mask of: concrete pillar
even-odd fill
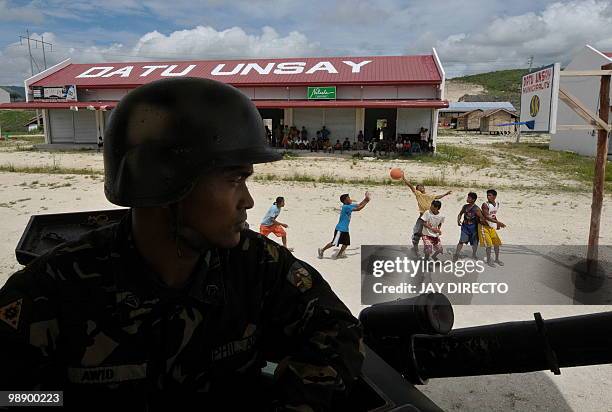
[[[364,130],[365,120],[365,108],[358,108],[354,109],[356,110],[355,137],[354,135],[352,139],[356,141],[356,137],[360,130],[362,131]]]
[[[293,124],[293,108],[285,108],[284,111],[284,125],[292,126]]]
[[[434,150],[434,152],[437,151],[437,140],[438,120],[438,109],[433,109],[431,110],[432,114],[432,124],[431,131],[432,139]]]
[[[45,143],[50,145],[51,141],[50,130],[48,124],[49,126],[49,113],[48,109],[42,109],[43,124],[43,128]]]

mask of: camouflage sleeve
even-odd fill
[[[306,263],[296,259],[284,249],[277,249],[280,255],[274,283],[265,302],[264,345],[268,359],[279,362],[275,375],[277,387],[286,405],[307,405],[316,410],[329,410],[342,403],[360,372],[364,354],[362,340],[362,332],[360,323],[333,292],[327,283],[318,272]]]
[[[61,385],[61,378],[54,376],[56,369],[53,362],[59,329],[52,297],[49,292],[52,283],[47,270],[52,270],[42,261],[36,261],[29,267],[12,275],[0,290],[0,362],[2,372],[0,374],[0,389],[7,390],[53,389],[49,384]]]

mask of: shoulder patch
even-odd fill
[[[266,242],[266,246],[270,259],[269,261],[276,263],[279,261],[279,255],[280,255],[278,246],[273,242]]]
[[[296,261],[291,267],[287,275],[287,280],[298,289],[302,292],[304,292],[311,289],[313,283],[311,274],[306,268]]]
[[[0,321],[4,322],[16,330],[18,329],[19,324],[23,298],[21,298],[0,308]]]

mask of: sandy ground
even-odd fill
[[[356,315],[360,309],[360,244],[406,244],[416,216],[415,200],[407,188],[400,186],[376,186],[372,187],[314,183],[265,181],[249,183],[256,205],[249,213],[249,222],[255,227],[275,197],[281,195],[286,197],[286,206],[279,219],[289,225],[288,233],[290,246],[294,247],[296,256],[309,262],[321,272],[336,292]],[[553,376],[550,372],[482,377],[436,379],[420,389],[446,410],[493,411],[503,410],[612,411],[612,396],[609,391],[612,384],[612,365],[564,369],[561,376]],[[0,174],[0,229],[6,240],[0,246],[0,285],[21,266],[15,260],[14,249],[31,214],[114,208],[104,197],[101,176],[62,175],[4,172]],[[590,190],[580,193],[549,193],[532,190],[501,191],[498,199],[504,204],[499,216],[509,226],[500,233],[506,243],[525,244],[584,244],[587,238],[590,207]],[[533,319],[533,312],[540,311],[545,319],[608,310],[612,308],[599,306],[461,306],[455,308],[456,327],[508,321]],[[347,176],[383,177],[396,162],[360,161],[354,166],[351,159],[300,158],[257,167],[255,172],[287,175],[293,172]],[[363,211],[354,214],[351,224],[352,244],[348,251],[348,260],[331,260],[329,251],[323,260],[316,259],[316,249],[330,240],[338,218],[340,193],[349,192],[354,199],[360,200],[367,188],[373,193],[373,201]],[[54,158],[62,167],[102,169],[101,155],[96,153],[74,153],[2,152],[0,156],[0,164],[31,165],[52,164]],[[453,187],[436,187],[429,190],[436,193],[455,190],[444,202],[443,211],[452,220],[461,206],[467,190]],[[438,172],[435,166],[411,163],[410,175],[417,178]],[[612,244],[612,226],[602,224],[601,244]],[[611,198],[607,196],[601,222],[612,222]],[[445,234],[448,243],[455,243],[459,230],[450,226]],[[534,183],[545,186],[540,176]]]
[[[393,167],[401,167],[413,182],[425,179],[446,182],[450,185],[468,188],[472,186],[487,185],[491,187],[514,187],[519,186],[542,189],[545,193],[550,181],[577,186],[582,186],[577,182],[568,181],[567,177],[548,172],[545,180],[540,173],[525,173],[526,167],[531,167],[531,163],[518,163],[515,157],[508,157],[501,149],[489,148],[488,153],[492,161],[492,166],[476,168],[467,164],[439,164],[406,160],[376,160],[371,152],[361,151],[364,159],[352,159],[352,152],[332,156],[304,151],[297,151],[300,157],[270,164],[255,165],[255,171],[259,176],[272,175],[285,178],[300,175],[305,175],[317,178],[324,177],[332,177],[336,179],[366,179],[379,181],[388,180],[388,170]],[[14,151],[0,148],[0,165],[10,165],[16,168],[31,167],[67,168],[86,169],[98,172],[103,172],[102,154],[94,152],[66,152]],[[494,142],[514,142],[514,136],[464,135],[439,136],[438,144],[448,144],[470,148],[481,148]],[[526,136],[521,140],[536,142],[548,141],[548,137]],[[537,168],[537,161],[532,165]]]

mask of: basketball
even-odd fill
[[[390,177],[395,180],[397,180],[401,179],[404,175],[402,169],[398,168],[392,168],[390,171]]]

